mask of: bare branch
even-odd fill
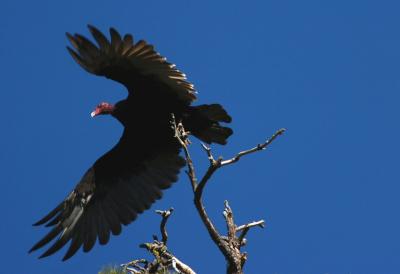
[[[227,200],[225,200],[224,203],[224,209],[223,214],[225,218],[227,226],[228,235],[228,239],[233,239],[236,235],[236,226],[234,222],[233,213],[231,209]]]
[[[249,228],[253,227],[258,226],[262,228],[266,227],[265,226],[265,221],[263,220],[258,220],[260,221],[256,221],[243,225],[239,226],[236,228],[236,232]]]
[[[171,207],[169,210],[161,211],[162,210],[157,210],[155,211],[156,213],[161,215],[162,216],[162,220],[160,224],[160,229],[162,237],[162,241],[166,246],[168,238],[168,234],[166,228],[166,224],[170,215],[171,215],[174,209],[174,208]]]
[[[252,222],[238,227],[236,228],[236,232],[242,231],[242,232],[238,238],[238,240],[241,246],[243,246],[246,244],[245,237],[250,229],[250,228],[258,226],[259,227],[264,228],[265,226],[265,222],[264,220],[260,220],[258,221]]]
[[[245,155],[253,153],[261,150],[265,150],[277,137],[283,134],[286,130],[287,129],[282,128],[277,131],[268,139],[263,143],[261,144],[259,144],[255,147],[251,149],[239,152],[237,155],[230,159],[221,162],[221,166],[223,166],[235,163],[239,161],[241,157],[245,156]]]
[[[216,161],[212,153],[211,148],[202,143],[202,146],[209,158],[209,166],[206,172],[200,181],[197,180],[193,163],[188,150],[187,134],[183,128],[182,122],[177,125],[173,116],[173,123],[175,131],[175,136],[179,141],[184,151],[188,167],[187,173],[194,193],[194,202],[197,210],[210,236],[223,254],[228,262],[227,273],[234,273],[238,274],[243,273],[242,269],[247,259],[247,253],[240,253],[240,249],[245,243],[245,237],[250,228],[255,226],[259,226],[263,227],[264,223],[263,220],[236,227],[233,217],[233,213],[227,201],[225,201],[224,217],[226,221],[228,232],[228,237],[225,237],[220,234],[206,212],[202,199],[203,191],[207,183],[216,170],[224,166],[238,162],[240,158],[248,154],[266,149],[276,138],[284,133],[286,129],[281,129],[277,131],[268,139],[263,143],[251,149],[240,152],[231,159],[223,161],[221,156]],[[236,233],[241,231],[241,235],[237,238]]]
[[[166,245],[168,240],[168,236],[166,228],[166,224],[174,209],[171,208],[167,210],[156,210],[155,212],[160,215],[161,215],[162,219],[160,225],[160,229],[162,237],[162,241],[159,241],[157,237],[153,235],[153,242],[149,243],[144,243],[139,246],[142,248],[144,248],[152,254],[155,258],[153,262],[149,262],[143,259],[133,261],[126,264],[121,265],[124,269],[130,273],[137,274],[165,273],[167,274],[169,270],[173,270],[178,273],[187,274],[196,274],[190,267],[182,262],[169,251]]]
[[[227,237],[220,234],[206,212],[202,199],[203,192],[206,185],[214,173],[221,167],[237,162],[245,155],[266,149],[269,144],[285,131],[285,129],[280,129],[267,140],[263,143],[251,149],[240,152],[234,157],[228,160],[223,161],[222,156],[215,159],[209,146],[201,144],[206,153],[209,161],[209,167],[199,182],[196,176],[195,168],[188,149],[190,142],[188,138],[189,132],[186,132],[181,122],[177,123],[173,114],[171,123],[176,137],[184,152],[188,168],[187,172],[192,188],[194,196],[194,203],[201,219],[213,241],[218,247],[223,254],[227,262],[227,274],[243,274],[242,270],[247,258],[247,254],[240,251],[241,247],[245,245],[246,241],[245,237],[250,229],[257,226],[264,227],[265,223],[264,220],[254,221],[244,225],[238,226],[235,224],[232,210],[227,200],[225,201],[223,214],[227,225]],[[166,227],[167,222],[174,209],[170,208],[171,209],[163,211],[156,209],[156,213],[160,214],[162,218],[160,228],[162,240],[160,242],[157,236],[153,236],[153,242],[141,244],[140,247],[147,249],[155,257],[154,261],[150,263],[144,259],[136,260],[121,266],[133,273],[147,274],[171,270],[185,274],[195,274],[195,272],[187,265],[182,262],[171,253],[166,246],[168,239],[168,235]],[[236,235],[240,232],[239,236]]]
[[[205,144],[203,143],[201,143],[202,146],[206,153],[207,153],[209,161],[210,161],[210,164],[212,164],[216,161],[215,160],[211,152],[211,148]]]
[[[185,274],[196,274],[190,267],[182,262],[177,258],[173,256],[171,256],[172,266],[180,271],[180,273]]]
[[[154,241],[153,243],[146,243],[139,246],[144,248],[151,252],[155,258],[155,261],[149,265],[148,270],[149,268],[149,273],[153,273],[150,271],[157,271],[161,266],[161,269],[167,269],[171,267],[179,270],[183,274],[197,274],[190,267],[182,262],[168,251],[166,246],[161,242]]]
[[[187,161],[188,171],[186,172],[190,180],[193,192],[197,187],[197,180],[193,163],[192,159],[191,159],[189,151],[187,147],[189,143],[188,138],[188,132],[186,132],[184,128],[182,123],[177,124],[175,118],[174,114],[173,113],[171,114],[172,118],[172,119],[171,123],[174,130],[175,136],[178,140],[182,147],[184,151],[186,160]]]
[[[129,271],[131,273],[145,273],[146,271],[146,266],[149,264],[147,260],[143,259],[137,259],[139,260],[134,260],[128,263],[124,264],[121,265],[121,266],[125,271]],[[145,265],[144,266],[144,267],[140,265],[141,264]]]
[[[181,122],[177,125],[173,114],[172,116],[172,121],[173,127],[175,131],[175,136],[180,143],[184,151],[188,169],[187,173],[192,186],[193,191],[195,195],[194,202],[199,214],[209,233],[214,242],[216,242],[219,247],[221,244],[219,233],[209,218],[203,205],[201,198],[203,189],[206,183],[213,173],[217,168],[210,164],[210,167],[206,174],[202,179],[200,183],[197,182],[195,170],[188,148],[187,142],[184,141],[187,137],[186,132]],[[209,148],[203,144],[203,148],[208,151],[209,159],[213,159],[210,148]],[[220,248],[221,251],[224,250]]]

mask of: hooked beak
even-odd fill
[[[114,106],[108,103],[104,103],[104,102],[100,104],[99,104],[90,114],[92,118],[99,115],[112,114],[113,110],[114,110]]]
[[[93,118],[99,114],[99,113],[97,109],[93,111],[92,111],[90,115],[92,118]]]

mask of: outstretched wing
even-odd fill
[[[165,60],[167,59],[154,50],[153,46],[141,40],[134,44],[132,35],[127,34],[122,38],[120,34],[114,29],[110,27],[111,42],[96,28],[89,25],[88,27],[95,40],[97,41],[98,47],[84,36],[78,34],[72,35],[67,32],[67,36],[76,51],[67,46],[67,48],[70,53],[77,63],[90,73],[103,76],[119,82],[125,85],[130,92],[140,93],[147,92],[156,93],[165,92],[171,96],[175,96],[180,100],[188,104],[196,99],[194,86],[186,80],[186,75],[178,70],[174,65]],[[150,94],[155,98],[159,94]]]
[[[66,260],[73,256],[82,245],[85,252],[91,250],[98,238],[100,244],[104,245],[109,241],[110,233],[118,236],[121,232],[121,224],[126,225],[136,219],[137,215],[150,207],[156,200],[161,198],[163,189],[170,187],[173,182],[177,181],[177,175],[185,163],[184,159],[180,157],[178,148],[170,148],[158,151],[156,155],[152,155],[140,148],[136,149],[137,153],[132,153],[132,148],[127,147],[123,137],[120,142],[110,151],[101,157],[85,174],[73,191],[53,210],[34,225],[43,225],[53,227],[50,232],[32,247],[31,252],[44,246],[57,237],[54,243],[39,258],[45,257],[54,253],[71,241],[69,249],[62,260]]]

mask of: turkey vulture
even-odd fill
[[[128,91],[128,98],[113,104],[101,102],[91,114],[93,116],[109,114],[118,120],[125,128],[119,141],[113,148],[98,159],[86,172],[73,191],[56,207],[34,225],[44,225],[52,228],[49,233],[33,246],[30,252],[40,248],[57,238],[54,242],[39,258],[51,255],[60,249],[70,241],[70,246],[62,260],[68,260],[82,245],[84,253],[90,251],[97,239],[102,246],[109,241],[110,233],[117,235],[121,233],[121,225],[127,225],[136,219],[138,215],[151,206],[156,200],[161,198],[163,190],[170,187],[178,179],[177,175],[186,162],[180,155],[181,148],[171,127],[171,114],[174,114],[177,120],[182,122],[188,131],[201,140],[208,143],[225,144],[227,139],[233,132],[230,128],[221,126],[220,122],[231,123],[231,118],[220,104],[190,106],[196,97],[193,85],[188,82],[185,75],[154,50],[153,46],[142,40],[135,43],[132,35],[126,34],[123,38],[114,28],[110,28],[111,41],[96,28],[89,25],[88,27],[97,45],[80,34],[66,34],[73,48],[67,47],[68,51],[76,62],[88,72],[114,80],[124,85]]]

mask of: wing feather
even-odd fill
[[[168,93],[172,100],[176,98],[185,104],[189,104],[196,99],[196,93],[193,85],[187,81],[186,75],[177,69],[175,65],[171,64],[167,60],[154,50],[154,47],[143,40],[134,43],[132,35],[127,34],[122,38],[118,31],[113,28],[110,28],[111,43],[106,36],[93,26],[89,25],[88,27],[94,39],[98,43],[98,47],[88,39],[79,34],[72,35],[67,32],[67,37],[75,51],[68,47],[68,51],[72,55],[73,59],[87,71],[94,74],[106,77],[119,82],[126,86],[129,92],[138,93],[152,92],[156,98],[157,93]],[[155,84],[158,88],[154,88]]]
[[[122,56],[125,56],[128,51],[132,48],[133,44],[133,36],[129,34],[126,34],[123,39],[122,45],[118,53]]]
[[[84,220],[85,219],[81,219],[78,223],[76,228],[77,232],[73,235],[72,240],[70,246],[67,251],[62,260],[64,261],[68,259],[74,255],[79,249],[82,246],[83,242],[83,231],[81,228],[82,224],[82,220]]]
[[[110,229],[107,218],[104,215],[104,211],[102,207],[102,204],[99,204],[98,218],[97,219],[98,233],[99,243],[102,245],[104,245],[108,243],[110,235]]]
[[[120,46],[122,42],[120,34],[114,28],[110,28],[111,42],[111,48],[112,48],[114,53],[118,53],[119,51]]]
[[[106,197],[106,200],[102,202],[101,206],[102,206],[103,211],[106,218],[110,227],[111,233],[114,235],[118,235],[120,234],[122,229],[121,226],[121,222],[120,222],[117,214],[114,210],[113,208],[117,208],[116,207],[110,197]]]
[[[94,245],[96,241],[97,235],[97,223],[96,216],[99,212],[98,203],[94,203],[92,206],[88,207],[85,217],[85,224],[84,228],[81,228],[85,231],[84,235],[83,246],[83,251],[86,252],[90,251]]]
[[[88,64],[86,64],[85,60],[84,60],[74,51],[69,47],[67,47],[68,52],[69,52],[75,61],[83,68],[87,71],[91,73],[95,73],[90,67]]]
[[[106,163],[96,164],[86,172],[77,186],[63,202],[38,222],[35,225],[53,224],[53,227],[49,233],[33,246],[30,252],[41,248],[54,240],[53,244],[39,257],[42,258],[54,254],[70,241],[70,245],[62,260],[70,259],[82,246],[84,252],[90,251],[98,238],[100,244],[106,244],[109,240],[111,232],[114,236],[120,234],[122,229],[121,225],[127,225],[136,219],[138,215],[151,206],[156,200],[161,198],[163,189],[167,188],[177,180],[177,175],[184,164],[184,160],[179,155],[176,150],[151,157],[145,161],[142,168],[129,168],[134,173],[123,173],[111,180],[107,178],[102,178],[103,174],[99,169],[107,169],[107,163],[123,161],[112,149],[105,158]],[[102,161],[102,157],[97,161]]]
[[[69,225],[64,228],[60,236],[56,241],[46,252],[42,254],[39,258],[43,258],[49,256],[53,254],[64,246],[71,238],[72,233],[74,230],[76,224],[81,216],[83,212],[83,210],[78,210],[80,211],[74,211],[74,218],[68,218],[72,220],[72,222],[71,223],[69,219],[68,222]],[[59,227],[65,227],[60,225]]]
[[[33,225],[35,226],[42,225],[46,223],[52,219],[52,218],[58,214],[59,214],[63,207],[63,203],[60,203],[59,205],[48,214],[40,220]]]
[[[105,53],[109,53],[110,49],[110,43],[105,35],[98,30],[98,29],[91,25],[88,25],[88,27],[92,35],[98,44],[100,48],[100,50],[104,52]]]

